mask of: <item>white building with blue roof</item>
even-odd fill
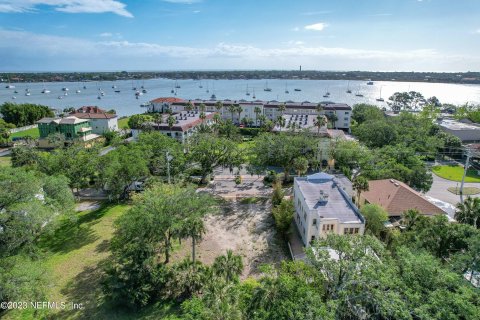
[[[345,191],[340,183],[334,176],[322,172],[302,177],[298,177],[294,179],[294,193],[295,213],[294,220],[305,247],[309,245],[311,241],[320,238],[324,238],[328,233],[345,234],[363,234],[365,229],[365,220],[358,209],[353,203],[350,197]]]

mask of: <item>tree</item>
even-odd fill
[[[272,204],[274,207],[280,205],[283,200],[285,195],[283,189],[282,190],[282,185],[280,181],[273,181],[272,203]]]
[[[121,199],[129,197],[129,189],[135,182],[142,181],[149,175],[148,164],[147,158],[141,148],[141,146],[130,144],[125,146],[121,146],[105,155],[100,160],[100,172],[99,181],[114,199]]]
[[[286,109],[286,105],[284,104],[282,104],[278,106],[278,110],[281,114],[283,117],[283,113],[284,113]]]
[[[198,134],[191,139],[188,157],[192,163],[198,164],[200,168],[202,177],[202,181],[204,184],[207,176],[212,173],[214,168],[220,165],[232,167],[238,167],[243,161],[240,151],[234,142],[225,138],[215,136],[208,134]]]
[[[25,166],[32,167],[36,165],[38,160],[38,153],[36,149],[32,147],[26,146],[17,146],[11,149],[11,162],[13,167],[20,167]]]
[[[304,157],[299,157],[295,159],[294,160],[293,165],[294,169],[297,173],[297,176],[300,176],[306,173],[308,169],[309,162],[307,161],[309,160]]]
[[[357,126],[353,130],[353,134],[358,137],[359,140],[364,143],[369,147],[374,148],[379,148],[388,145],[394,144],[397,140],[397,132],[395,127],[388,123],[384,120],[368,120]]]
[[[203,103],[202,102],[199,106],[200,113],[201,112],[203,112],[204,113],[206,109],[206,105]]]
[[[455,219],[462,223],[469,224],[473,226],[478,229],[480,226],[480,198],[473,198],[468,196],[463,203],[458,203],[456,207],[457,211],[455,214]]]
[[[173,126],[174,126],[176,122],[176,118],[172,115],[169,115],[167,119],[167,123],[170,130],[171,130]]]
[[[354,178],[352,186],[353,186],[353,189],[355,189],[357,193],[356,199],[357,203],[357,206],[360,206],[360,200],[361,192],[370,190],[369,189],[369,183],[368,179],[362,176],[358,176]]]
[[[284,119],[282,115],[280,115],[277,117],[276,124],[281,128],[285,127],[286,122],[285,117]]]
[[[406,231],[408,231],[412,230],[417,223],[418,223],[420,215],[420,212],[416,209],[408,209],[403,213],[401,222],[403,226],[405,226]]]
[[[236,105],[235,108],[235,112],[238,113],[238,119],[240,123],[241,115],[241,114],[243,111],[242,107],[240,105]]]
[[[255,106],[254,108],[255,118],[255,125],[258,126],[258,120],[259,116],[262,112],[261,108],[259,106]]]
[[[153,117],[149,115],[139,114],[129,116],[128,123],[129,128],[134,129],[142,129],[144,123],[147,122],[153,121]]]
[[[192,242],[192,262],[195,267],[196,257],[195,250],[196,242],[201,239],[203,235],[206,231],[202,215],[195,215],[190,217],[185,221],[185,225],[183,228],[183,232],[184,236],[191,238]]]
[[[318,147],[316,139],[307,133],[300,135],[294,135],[286,133],[270,134],[272,133],[263,133],[256,137],[252,152],[255,156],[251,161],[253,166],[260,168],[265,168],[270,165],[279,166],[283,168],[285,181],[289,180],[289,173],[294,167],[294,162],[296,158],[303,157],[309,161],[315,158]]]
[[[320,133],[320,129],[326,125],[327,123],[327,119],[322,115],[317,115],[317,116],[314,121],[314,125],[316,126],[318,131],[316,132]]]
[[[338,119],[337,115],[335,114],[337,113],[327,113],[326,115],[327,119],[331,122],[332,126],[332,128],[336,128],[335,124]]]
[[[26,103],[20,104],[5,102],[0,107],[0,112],[3,116],[3,119],[5,122],[13,124],[18,127],[24,126],[31,125],[42,118],[47,117],[53,117],[55,116],[52,110],[47,106]]]
[[[287,239],[289,230],[292,222],[295,210],[293,200],[282,200],[280,204],[272,208],[272,213],[275,220],[275,224],[278,232]]]
[[[233,124],[234,122],[234,114],[236,111],[237,110],[236,105],[232,104],[228,107],[228,109],[231,115],[231,120]]]
[[[193,110],[194,106],[192,102],[188,101],[190,102],[187,102],[185,106],[185,110],[189,112]]]
[[[361,214],[365,217],[366,221],[365,227],[368,232],[377,237],[379,237],[381,232],[385,229],[384,225],[388,220],[388,214],[383,208],[378,205],[374,204],[365,204],[361,209]]]
[[[364,104],[356,104],[353,106],[352,119],[356,121],[359,125],[367,121],[383,120],[385,117],[383,111],[378,108],[378,107],[374,105]]]
[[[217,101],[215,104],[215,107],[218,113],[219,112],[223,109],[223,103],[221,101]]]
[[[238,282],[239,275],[243,272],[243,264],[241,256],[234,254],[232,250],[227,250],[226,255],[216,257],[212,267],[215,274],[225,279],[226,282]]]

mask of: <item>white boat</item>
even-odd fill
[[[246,95],[249,96],[250,96],[249,87],[248,89],[248,85],[247,83],[246,91]]]
[[[68,91],[70,90],[66,87],[64,87],[63,86],[62,91]]]
[[[81,90],[76,90],[77,95],[79,93],[81,93]]]
[[[41,93],[46,94],[50,93],[50,90],[47,90],[45,87],[41,92]]]
[[[377,100],[375,101],[384,102],[384,99],[382,97],[382,87],[380,87],[380,91],[379,98],[375,99]]]
[[[175,88],[177,88],[177,89],[182,87],[178,84],[177,80],[175,80]]]
[[[13,89],[16,87],[13,85],[7,85],[6,88],[9,89]]]
[[[30,92],[26,92],[25,95],[26,96],[30,96],[32,94]]]
[[[267,80],[265,86],[264,91],[265,91],[269,92],[273,90],[272,89],[268,87],[268,82]]]
[[[373,81],[369,81],[368,80],[367,85],[374,85],[374,82]]]
[[[68,96],[68,92],[66,92],[65,91],[64,96]]]
[[[62,96],[58,96],[57,99],[63,99],[63,97]]]
[[[348,81],[347,88],[346,94],[347,93],[351,94],[352,92],[352,91],[349,86],[350,81]]]
[[[256,99],[255,93],[255,89],[253,89],[253,94],[252,98],[255,99]]]
[[[100,95],[103,96],[105,95],[105,92],[104,91],[100,91]]]
[[[287,87],[287,83],[285,83],[285,93],[288,94],[289,94],[289,92]]]
[[[16,99],[16,96],[12,96],[12,99]]]

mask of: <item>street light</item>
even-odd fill
[[[167,168],[168,181],[169,185],[171,183],[170,174],[170,162],[173,158],[174,157],[170,155],[168,151],[166,151]]]

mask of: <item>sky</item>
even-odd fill
[[[31,71],[112,71],[169,70],[246,70],[260,69],[295,70],[301,65],[303,70],[428,71],[447,72],[480,71],[480,0],[209,0],[0,0],[0,72]]]

